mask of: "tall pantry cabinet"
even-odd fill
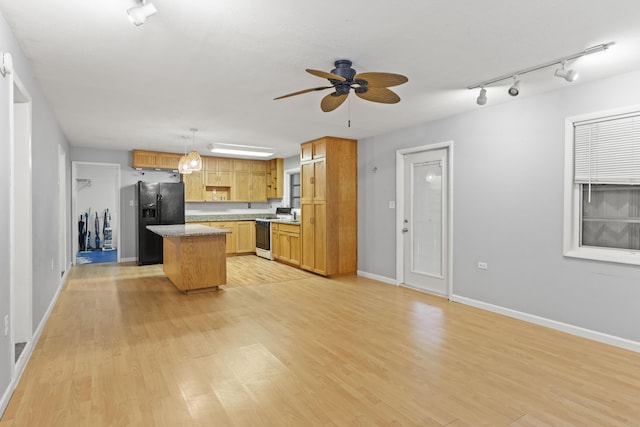
[[[301,268],[326,276],[355,274],[357,269],[357,140],[329,137],[325,137],[301,144]]]

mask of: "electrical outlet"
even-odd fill
[[[4,336],[8,336],[9,330],[9,317],[7,314],[4,318]]]
[[[488,264],[485,262],[478,262],[478,268],[480,269],[487,270],[488,268]]]

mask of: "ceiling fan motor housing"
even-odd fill
[[[332,74],[338,75],[344,78],[349,82],[353,83],[353,79],[356,73],[356,72],[352,67],[351,69],[352,63],[350,60],[343,59],[341,60],[337,60],[334,64],[336,68],[331,71]]]

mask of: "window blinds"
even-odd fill
[[[632,114],[602,118],[600,119],[574,123],[574,148],[575,182],[582,184],[640,184],[640,111]]]

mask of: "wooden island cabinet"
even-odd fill
[[[226,284],[226,267],[225,236],[228,231],[198,224],[179,224],[177,225],[152,225],[146,226],[149,230],[163,237],[163,271],[175,286],[181,291],[187,293],[200,290],[215,289],[220,285]]]

